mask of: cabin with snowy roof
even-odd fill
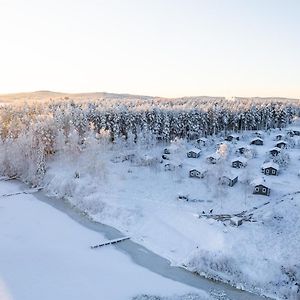
[[[231,187],[235,185],[238,181],[238,176],[231,174],[227,174],[223,175],[223,176],[219,178],[221,184],[225,184]]]
[[[261,168],[262,168],[262,172],[266,175],[272,175],[277,176],[279,172],[279,165],[273,162],[266,162],[268,163],[264,163]]]
[[[263,145],[263,140],[261,138],[257,137],[253,139],[252,139],[250,143],[252,145]]]
[[[263,138],[264,134],[262,131],[255,131],[254,134],[254,136],[261,138]]]
[[[233,168],[242,168],[247,166],[247,159],[243,157],[239,157],[232,159],[231,163]]]
[[[298,129],[288,129],[286,133],[287,135],[291,137],[296,136],[300,136],[300,130]]]
[[[176,169],[175,165],[171,163],[168,163],[164,165],[164,170],[167,171],[174,171]]]
[[[192,149],[187,152],[187,157],[190,158],[198,158],[200,156],[201,150],[196,148]]]
[[[270,195],[270,191],[271,191],[270,187],[263,178],[257,178],[251,182],[251,184],[254,188],[253,190],[253,194],[256,194],[268,196]]]
[[[241,155],[248,153],[249,153],[253,150],[252,149],[251,147],[247,145],[243,145],[242,147],[241,145],[238,149],[237,147],[236,154],[243,154]]]
[[[202,137],[198,139],[197,142],[199,145],[203,146],[207,146],[208,144],[208,139],[204,137]]]
[[[230,225],[233,226],[237,226],[237,227],[241,225],[242,225],[243,221],[243,219],[239,217],[235,216],[231,218],[230,219]]]
[[[205,169],[202,170],[198,169],[193,169],[189,171],[189,177],[196,178],[204,178],[206,176],[207,172],[207,170]]]
[[[284,137],[284,135],[282,134],[278,134],[275,136],[275,140],[279,141],[283,139]]]
[[[220,160],[221,156],[217,153],[214,153],[206,157],[206,161],[211,164],[215,164]]]
[[[294,135],[299,136],[300,136],[300,130],[298,130],[294,129],[293,132]]]
[[[238,135],[234,134],[231,134],[226,137],[225,138],[226,141],[238,141],[240,139]]]
[[[277,142],[276,147],[283,149],[283,148],[287,148],[287,142],[283,140],[281,140]]]
[[[281,149],[282,148],[274,147],[270,149],[269,152],[271,155],[271,156],[275,157],[276,156],[280,153]]]

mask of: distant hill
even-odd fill
[[[119,98],[136,99],[134,98],[142,99],[140,98],[147,99],[151,99],[156,97],[138,95],[124,94],[108,93],[104,92],[84,93],[66,93],[49,91],[45,90],[40,90],[42,91],[29,92],[9,94],[0,94],[0,103],[8,103],[19,102],[46,101],[51,99],[54,100],[64,99],[85,100],[89,99],[94,100],[104,98],[111,98],[115,99]]]
[[[53,100],[66,100],[70,99],[77,100],[86,100],[109,99],[140,99],[149,100],[157,98],[164,99],[171,99],[171,98],[140,95],[124,94],[111,93],[103,92],[81,93],[67,93],[57,92],[45,90],[39,90],[41,91],[19,93],[9,94],[0,94],[0,103],[4,104],[20,102],[35,102]],[[234,97],[227,100],[232,101],[236,101],[248,99],[259,100],[259,99],[264,100],[269,99],[270,101],[273,100],[281,101],[288,100],[300,100],[300,99],[294,99],[278,97]],[[225,97],[201,96],[192,96],[190,97],[186,97],[172,98],[175,99],[206,99],[208,100],[225,99]]]

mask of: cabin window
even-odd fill
[[[259,192],[259,187],[255,187],[255,191],[258,192]]]
[[[272,173],[273,174],[274,174],[275,176],[276,172],[273,168]]]
[[[266,188],[262,188],[262,192],[265,193],[266,193]]]
[[[269,174],[269,169],[267,169],[265,170],[266,174]]]

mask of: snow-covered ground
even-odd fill
[[[127,148],[123,145],[108,146],[97,145],[89,152],[84,153],[75,158],[56,157],[51,164],[44,181],[47,191],[52,195],[65,198],[98,221],[115,227],[132,237],[134,241],[169,259],[175,265],[183,265],[206,276],[215,278],[245,289],[277,298],[297,297],[297,284],[299,280],[299,231],[300,195],[295,192],[300,191],[300,178],[298,174],[300,167],[299,137],[287,138],[291,146],[294,140],[295,146],[281,151],[290,157],[289,164],[281,167],[279,176],[264,176],[271,187],[271,196],[252,195],[253,187],[249,184],[253,179],[262,176],[261,165],[266,161],[272,160],[267,151],[276,145],[275,137],[280,131],[263,132],[264,146],[251,145],[256,157],[248,158],[247,167],[240,169],[231,169],[231,160],[237,156],[236,148],[248,144],[255,134],[250,131],[240,135],[240,141],[228,143],[220,152],[224,159],[215,165],[207,164],[206,156],[216,152],[216,146],[222,139],[216,139],[206,146],[201,147],[202,152],[199,158],[187,158],[187,151],[195,145],[180,141],[172,144],[169,159],[160,163],[163,150],[167,145],[153,147]],[[253,222],[245,222],[239,227],[229,226],[229,222],[219,222],[209,218],[198,218],[203,213],[208,214],[211,209],[213,214],[232,214],[247,211],[251,212]],[[229,173],[239,175],[239,182],[232,187],[221,185],[217,181],[221,175]],[[194,168],[207,169],[209,174],[202,179],[188,177],[188,171]],[[168,162],[176,166],[174,171],[165,171],[165,166]],[[178,200],[178,195],[183,195],[194,201],[187,201]]]
[[[85,228],[52,207],[39,201],[32,195],[19,194],[14,196],[0,197],[0,300],[71,299],[95,299],[116,300],[131,299],[139,295],[157,295],[171,299],[192,293],[196,296],[185,299],[211,299],[206,293],[168,279],[153,273],[133,263],[128,257],[111,246],[91,251],[90,246],[106,240],[100,233]],[[19,190],[18,185],[10,182],[0,182],[0,195],[14,193]]]

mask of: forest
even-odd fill
[[[229,132],[238,132],[248,130],[267,130],[273,128],[283,128],[292,122],[293,117],[300,115],[300,100],[267,98],[236,98],[229,100],[224,98],[202,97],[193,97],[172,99],[148,97],[132,97],[117,98],[105,97],[98,100],[75,101],[71,99],[52,100],[30,103],[4,105],[0,106],[0,127],[1,145],[0,170],[2,175],[15,176],[23,176],[25,171],[32,175],[25,178],[30,181],[38,182],[46,172],[46,160],[56,153],[68,152],[70,153],[83,151],[91,139],[96,141],[103,140],[109,143],[115,143],[121,140],[131,144],[144,143],[170,142],[176,138],[191,140],[210,135],[225,135]]]

